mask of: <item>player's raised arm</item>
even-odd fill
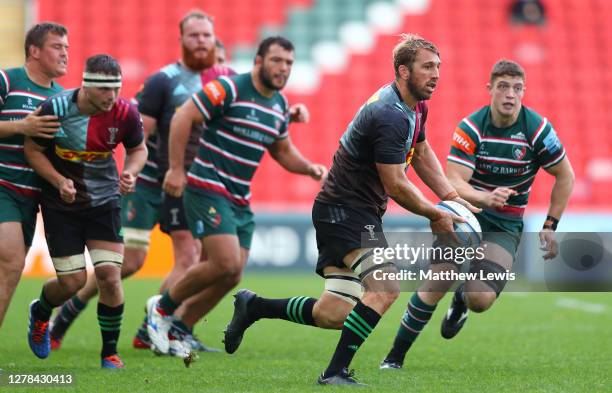
[[[204,121],[204,117],[191,99],[183,104],[173,116],[170,127],[169,144],[169,168],[165,176],[163,184],[164,191],[173,196],[177,197],[181,196],[186,184],[186,176],[184,166],[185,151],[188,141],[191,128],[193,123],[200,123]]]
[[[307,175],[316,180],[324,179],[327,174],[327,169],[324,165],[313,163],[306,159],[291,141],[289,135],[285,138],[279,140],[269,146],[268,150],[273,159],[277,161],[283,168],[292,173]]]

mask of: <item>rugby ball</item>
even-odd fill
[[[480,224],[474,214],[464,206],[457,202],[448,200],[439,202],[436,207],[467,219],[465,223],[454,223],[454,230],[461,243],[461,246],[466,247],[477,247],[482,242],[482,232]]]

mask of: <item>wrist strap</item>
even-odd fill
[[[548,215],[546,218],[546,219],[543,226],[544,229],[550,229],[554,231],[556,231],[559,221],[560,220],[552,216]]]
[[[459,197],[459,193],[458,195],[457,191],[454,190],[450,192],[447,195],[442,198],[443,202],[445,200],[451,200]]]

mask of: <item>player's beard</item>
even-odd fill
[[[259,79],[262,84],[268,89],[273,90],[282,90],[283,86],[279,87],[275,86],[273,82],[273,78],[267,70],[262,66],[258,74],[259,74]]]
[[[422,91],[413,80],[411,75],[407,81],[406,86],[408,90],[413,97],[419,101],[428,100],[431,96],[431,95],[427,93]]]
[[[182,58],[185,64],[188,68],[192,70],[199,71],[207,69],[211,67],[215,64],[216,60],[216,56],[215,47],[208,51],[207,56],[203,58],[195,56],[193,51],[191,51],[183,45],[182,48]]]

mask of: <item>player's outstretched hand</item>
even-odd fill
[[[76,195],[76,189],[72,180],[65,177],[59,184],[59,188],[60,196],[63,201],[67,203],[73,203],[75,199]]]
[[[170,169],[166,172],[162,186],[164,192],[171,196],[176,197],[181,197],[187,182],[185,173],[183,169],[177,170]]]
[[[309,165],[308,170],[308,175],[315,180],[318,180],[323,181],[326,179],[328,172],[327,168],[323,165],[314,163]]]
[[[38,107],[37,109],[29,114],[24,118],[20,120],[21,124],[20,128],[23,135],[31,137],[36,137],[49,139],[53,138],[55,133],[58,131],[61,124],[58,120],[57,116],[46,115],[44,116],[40,116],[41,107]]]
[[[478,208],[474,206],[469,202],[460,197],[458,197],[451,200],[458,203],[459,203],[465,207],[473,213],[479,213],[483,210],[480,208]]]
[[[136,184],[136,176],[135,176],[129,172],[125,171],[121,175],[119,182],[119,190],[121,195],[126,195],[130,193],[134,192]]]
[[[490,192],[484,202],[486,206],[493,208],[503,208],[505,204],[509,197],[517,194],[516,191],[509,188],[503,187],[499,187],[494,190]]]
[[[301,102],[290,107],[289,111],[290,117],[290,122],[303,123],[308,123],[310,119],[310,115],[306,105],[302,104]]]
[[[555,233],[550,229],[542,229],[539,233],[540,246],[540,250],[545,251],[547,253],[543,256],[544,260],[548,260],[553,259],[558,255],[558,245],[557,241],[555,237]]]

